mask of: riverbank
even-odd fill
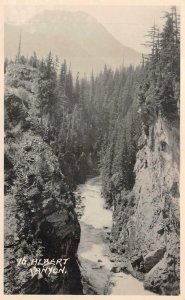
[[[110,271],[112,264],[109,259],[110,252],[109,249],[108,236],[110,232],[112,221],[112,212],[103,208],[104,200],[101,196],[101,182],[100,177],[96,177],[88,180],[85,184],[79,185],[76,193],[80,202],[77,201],[77,213],[80,218],[81,232],[81,240],[79,245],[78,252],[79,259],[81,263],[81,270],[82,276],[88,284],[85,284],[84,291],[85,294],[97,294],[101,295],[105,294],[105,287],[111,275]]]
[[[112,211],[104,208],[104,200],[101,194],[101,177],[96,177],[88,180],[85,184],[79,185],[76,192],[77,202],[77,206],[76,210],[78,215],[81,227],[81,238],[78,250],[78,255],[80,263],[80,267],[83,280],[83,288],[84,294],[97,294],[102,295],[106,294],[119,295],[152,295],[152,293],[144,289],[142,282],[141,282],[129,275],[122,272],[115,265],[116,257],[112,255],[109,249],[109,239],[112,223]]]

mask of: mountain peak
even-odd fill
[[[84,23],[89,23],[94,22],[92,23],[97,23],[97,19],[94,17],[90,15],[85,12],[81,11],[70,11],[64,10],[66,11],[58,10],[45,10],[31,18],[28,22],[29,24],[33,23],[48,22],[58,22],[69,23],[73,22]]]
[[[66,60],[71,62],[71,69],[77,72],[79,71],[89,73],[92,69],[96,72],[101,70],[105,64],[113,68],[118,67],[123,63],[123,57],[125,66],[131,65],[137,65],[140,61],[140,54],[136,51],[123,45],[112,36],[105,27],[92,16],[82,11],[77,11],[45,10],[32,18],[20,27],[14,26],[5,26],[5,56],[10,57],[15,57],[18,45],[19,38],[21,29],[22,35],[22,54],[26,56],[32,55],[33,51],[35,51],[39,57],[44,57],[51,51],[54,57],[56,55],[63,60],[65,58]]]

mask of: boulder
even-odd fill
[[[115,273],[119,273],[121,271],[120,267],[116,266],[114,266],[111,268],[111,272]]]
[[[162,259],[166,250],[166,247],[162,247],[164,248],[160,248],[156,250],[149,252],[144,258],[144,263],[145,271],[148,272]]]

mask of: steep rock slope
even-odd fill
[[[139,142],[139,150],[136,157],[135,172],[136,176],[134,189],[130,192],[122,192],[116,196],[116,203],[114,213],[114,220],[112,229],[111,244],[111,251],[120,254],[120,258],[117,259],[122,270],[131,272],[136,277],[144,281],[144,287],[160,294],[170,294],[175,295],[179,294],[179,284],[180,280],[179,267],[179,244],[180,226],[179,222],[180,218],[179,213],[179,144],[178,125],[175,120],[170,124],[163,118],[159,114],[154,123],[149,125],[149,135],[145,134],[144,129]]]
[[[37,78],[37,70],[29,66],[10,64],[7,70],[5,80],[5,198],[5,257],[4,288],[6,294],[55,294],[59,292],[61,294],[77,294],[81,293],[80,271],[76,260],[76,256],[78,245],[80,238],[80,228],[75,211],[75,197],[66,184],[57,158],[48,142],[44,141],[44,129],[38,121],[37,115],[36,98],[34,92],[35,81]],[[32,276],[30,270],[31,266],[22,264],[18,266],[17,260],[22,258],[29,261],[32,259],[52,259],[69,258],[66,267],[66,274],[51,274],[51,276],[37,274]]]

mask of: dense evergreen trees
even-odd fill
[[[180,97],[179,93],[180,91],[179,87],[180,83],[180,38],[179,17],[176,12],[176,8],[172,6],[171,12],[165,14],[166,21],[162,31],[161,32],[154,26],[150,34],[151,42],[150,41],[151,53],[147,58],[145,68],[143,68],[143,78],[138,95],[140,103],[143,120],[145,124],[150,121],[148,116],[153,115],[160,113],[159,112],[169,120],[173,120],[178,114]]]
[[[133,171],[137,149],[137,142],[141,132],[141,119],[145,127],[146,134],[150,122],[154,120],[156,115],[161,113],[171,120],[178,114],[179,105],[180,57],[179,59],[180,45],[179,22],[175,7],[171,12],[165,14],[166,22],[161,32],[155,24],[149,32],[151,54],[143,58],[142,66],[135,69],[131,66],[127,69],[122,66],[118,69],[114,70],[105,65],[104,70],[95,76],[93,72],[89,78],[78,73],[74,76],[65,59],[59,67],[58,58],[54,59],[50,52],[45,59],[39,60],[35,52],[28,60],[22,56],[19,50],[19,61],[16,57],[16,63],[28,64],[40,71],[36,82],[36,99],[40,112],[40,121],[46,141],[54,146],[55,153],[60,157],[61,168],[70,185],[74,185],[85,180],[87,174],[92,173],[99,168],[102,172],[104,195],[111,206],[114,200],[114,194],[124,189],[132,189],[135,179]],[[141,113],[141,117],[138,113],[138,99]],[[5,71],[9,62],[5,60]]]
[[[37,66],[39,71],[39,75],[36,81],[36,100],[40,113],[39,117],[43,132],[46,141],[53,145],[55,152],[59,157],[62,170],[67,179],[68,184],[72,185],[84,181],[87,174],[92,173],[99,168],[102,169],[104,184],[104,193],[107,199],[111,200],[112,191],[110,187],[116,183],[112,179],[119,180],[120,186],[115,188],[131,188],[134,183],[134,175],[133,170],[137,148],[137,141],[140,130],[139,116],[137,114],[136,91],[137,85],[140,75],[140,68],[134,69],[131,67],[127,69],[123,67],[114,71],[106,66],[102,72],[96,76],[92,74],[89,80],[86,76],[80,78],[78,73],[74,81],[71,72],[64,60],[58,73],[57,63],[50,52],[46,59],[39,61],[35,55],[27,62],[33,67]]]

